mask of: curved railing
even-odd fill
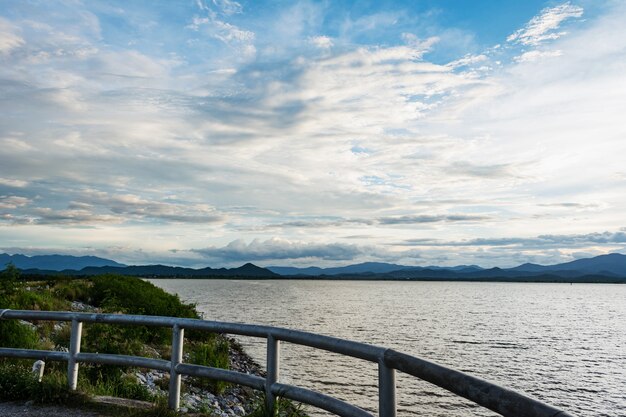
[[[274,327],[169,317],[114,314],[13,310],[0,310],[0,319],[43,320],[71,322],[70,351],[66,352],[5,348],[0,348],[0,357],[23,358],[62,361],[68,362],[68,383],[71,390],[76,390],[79,363],[92,363],[139,367],[170,372],[169,407],[178,410],[180,399],[181,375],[204,377],[247,386],[265,392],[269,414],[273,415],[276,397],[282,397],[315,406],[343,417],[373,417],[369,412],[338,399],[307,389],[279,382],[280,341],[316,348],[378,363],[379,417],[396,417],[396,395],[395,370],[403,372],[436,385],[505,416],[516,417],[571,417],[569,413],[495,384],[437,364],[390,349],[317,334]],[[197,365],[182,363],[184,335],[184,329],[267,338],[266,378],[233,371]],[[170,361],[131,356],[80,352],[82,323],[99,323],[129,325],[142,325],[172,328],[172,353]]]

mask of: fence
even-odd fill
[[[338,399],[307,389],[279,382],[280,341],[312,347],[373,362],[378,365],[379,417],[396,417],[396,393],[395,370],[400,371],[429,382],[505,416],[512,417],[573,417],[566,412],[511,390],[435,363],[386,348],[305,332],[276,327],[157,316],[16,310],[0,310],[0,319],[43,320],[71,322],[71,333],[69,351],[65,352],[6,348],[0,348],[0,357],[22,358],[61,361],[68,362],[68,383],[71,390],[76,390],[79,363],[94,363],[147,368],[170,372],[170,379],[168,403],[171,409],[178,409],[180,401],[181,375],[204,377],[247,386],[265,392],[268,412],[273,415],[276,397],[282,397],[315,406],[343,417],[373,417],[369,412]],[[267,342],[266,369],[266,378],[222,369],[183,363],[184,329],[266,338]],[[120,325],[140,325],[172,328],[172,353],[170,361],[132,356],[80,352],[83,323],[102,323]]]

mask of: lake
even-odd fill
[[[626,285],[580,284],[418,282],[263,280],[187,280],[159,279],[152,282],[170,292],[179,294],[183,301],[195,303],[206,319],[278,326],[328,335],[388,347],[452,367],[519,391],[580,416],[626,416]],[[377,413],[377,372],[375,364],[314,349],[283,343],[281,353],[281,381],[313,389],[348,401],[372,412]],[[398,416],[494,416],[491,412],[424,382],[398,373]],[[265,340],[239,337],[247,352],[261,364],[265,362]],[[310,415],[323,415],[312,408],[308,408]]]

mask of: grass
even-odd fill
[[[88,399],[82,392],[71,392],[67,387],[67,382],[66,375],[59,372],[50,372],[39,382],[29,370],[29,364],[22,361],[10,361],[4,360],[0,365],[0,399],[9,401],[20,400],[31,400],[39,404],[52,404],[83,403]]]
[[[194,305],[182,303],[178,297],[168,293],[146,281],[128,276],[106,275],[86,278],[46,277],[37,281],[24,281],[17,269],[10,266],[0,273],[0,308],[39,310],[69,310],[73,301],[88,303],[104,312],[199,318]],[[84,325],[81,350],[85,352],[91,352],[145,356],[147,351],[160,353],[161,357],[167,359],[171,351],[171,330],[167,328],[157,328],[142,326],[117,326],[97,323]],[[145,387],[139,384],[129,368],[104,365],[81,365],[79,387],[85,393],[92,395],[106,395],[145,400],[154,399]],[[52,350],[57,347],[69,345],[70,327],[66,324],[60,326],[50,322],[38,322],[35,326],[15,320],[0,320],[0,346],[9,347]],[[229,341],[219,335],[191,331],[186,334],[187,346],[197,364],[228,368]],[[10,400],[18,394],[25,398],[32,398],[36,394],[29,378],[30,362],[0,359],[0,370],[6,389],[0,386],[0,399]],[[39,390],[37,396],[49,402],[61,401],[65,394],[63,390],[53,391],[56,379],[65,381],[64,364],[50,363],[46,367],[45,384],[34,385]],[[226,383],[196,379],[192,383],[211,388],[216,392],[222,392],[226,387]],[[16,379],[9,378],[13,374]]]
[[[39,383],[30,372],[32,361],[0,358],[0,401],[32,400],[40,404],[59,404],[84,407],[111,412],[116,417],[178,417],[183,414],[169,410],[165,399],[151,394],[133,375],[133,369],[114,366],[81,364],[77,391],[70,391],[67,387],[66,363],[47,362],[43,380]],[[92,305],[104,312],[199,318],[194,305],[182,303],[179,298],[166,292],[147,281],[127,276],[107,275],[85,278],[49,277],[35,281],[25,282],[15,268],[10,266],[0,273],[0,308],[43,310],[69,310],[74,300]],[[84,325],[81,351],[146,356],[146,349],[158,353],[167,360],[171,351],[171,329],[140,326],[117,326],[97,323]],[[60,346],[69,346],[70,330],[69,325],[56,326],[51,322],[39,322],[36,327],[14,320],[0,320],[0,346],[50,350]],[[230,342],[221,335],[189,330],[186,334],[186,350],[189,354],[189,362],[201,365],[229,369]],[[269,416],[263,397],[259,396],[256,407],[248,417],[305,417],[302,407],[284,399],[278,398],[274,416]],[[88,399],[96,394],[155,402],[154,407],[148,410],[122,408],[95,404]],[[218,394],[222,393],[230,386],[225,382],[191,377],[190,383]],[[213,416],[209,410],[194,416]],[[160,382],[167,383],[167,377]]]
[[[252,412],[246,415],[245,417],[308,417],[302,404],[291,402],[293,401],[280,397],[277,398],[273,416],[267,406],[264,395],[260,395]]]
[[[229,344],[227,340],[223,339],[217,339],[209,342],[202,342],[191,345],[190,349],[189,363],[206,366],[225,369],[229,369]],[[205,378],[193,378],[192,380],[195,386],[208,389],[215,394],[221,394],[228,388],[229,384],[223,381],[212,380]]]

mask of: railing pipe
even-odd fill
[[[177,411],[180,405],[181,377],[181,374],[177,372],[176,367],[182,362],[183,354],[184,329],[177,324],[174,324],[172,331],[172,348],[170,366],[170,373],[169,392],[168,405],[170,409]]]
[[[260,391],[264,391],[265,387],[265,378],[253,375],[245,374],[239,372],[216,368],[182,363],[176,366],[176,371],[180,374],[213,379],[232,383],[247,386]]]
[[[278,381],[279,377],[280,347],[280,341],[275,338],[272,334],[267,334],[267,347],[266,368],[267,374],[265,380],[265,396],[267,415],[272,417],[275,415],[276,403],[276,396],[271,387]]]
[[[276,395],[303,403],[309,404],[330,412],[336,415],[344,417],[374,417],[370,413],[360,408],[337,399],[320,393],[303,388],[285,384],[274,383],[272,390]]]
[[[167,372],[171,369],[171,365],[170,361],[125,355],[92,353],[79,353],[76,357],[77,362],[84,363],[92,363],[123,366],[145,368],[159,370]]]
[[[572,417],[570,414],[534,399],[476,377],[437,364],[426,360],[388,349],[384,357],[386,363],[396,369],[436,385],[507,417]]]
[[[20,359],[32,359],[48,361],[68,361],[70,355],[66,352],[36,350],[22,349],[10,348],[0,348],[0,357],[4,357]]]
[[[396,417],[396,387],[395,370],[387,366],[384,361],[384,357],[379,360],[378,367],[378,378],[379,400],[379,417]]]
[[[507,417],[573,417],[569,413],[495,384],[434,363],[389,349],[311,333],[273,327],[169,317],[89,313],[36,311],[1,309],[0,319],[47,320],[72,322],[69,352],[0,348],[0,357],[23,358],[64,361],[68,361],[68,384],[71,390],[76,389],[79,362],[134,366],[170,371],[169,407],[173,409],[179,409],[181,374],[206,377],[249,386],[266,392],[267,410],[274,414],[276,397],[279,396],[311,404],[344,417],[367,417],[369,413],[345,402],[302,388],[279,383],[280,341],[285,341],[354,357],[378,363],[379,393],[379,417],[396,417],[395,380],[395,370],[409,374],[438,386]],[[267,378],[263,378],[238,372],[182,363],[184,334],[184,328],[257,337],[267,338]],[[168,327],[172,328],[172,357],[170,361],[137,357],[80,352],[82,322]]]
[[[71,323],[71,330],[68,361],[68,383],[69,389],[73,391],[77,389],[78,371],[78,367],[77,356],[80,352],[82,333],[82,322],[78,321],[78,319],[73,319]]]

